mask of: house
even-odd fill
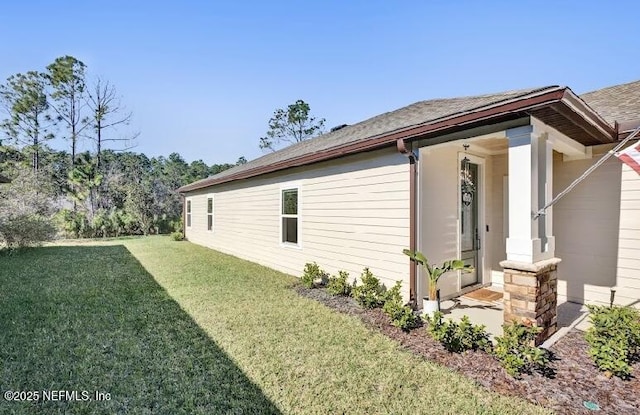
[[[11,181],[10,179],[6,177],[1,174],[0,175],[0,184],[6,183],[10,183]]]
[[[474,273],[443,276],[440,285],[442,298],[452,297],[481,286],[496,285],[505,289],[505,319],[527,317],[546,329],[539,338],[544,339],[555,331],[557,297],[580,303],[609,303],[612,288],[616,289],[615,302],[636,305],[640,297],[640,176],[613,156],[555,205],[536,218],[536,213],[640,124],[640,81],[594,91],[578,97],[569,87],[552,86],[467,97],[422,101],[291,146],[178,189],[185,199],[185,237],[191,241],[298,276],[306,262],[315,261],[332,274],[343,268],[356,278],[366,265],[388,286],[402,280],[405,298],[420,306],[427,290],[425,277],[401,251],[405,248],[419,249],[435,262],[458,257],[476,268]]]

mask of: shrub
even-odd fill
[[[115,233],[109,212],[103,209],[99,209],[95,214],[91,222],[91,228],[93,229],[93,233],[95,237],[105,237],[113,235]]]
[[[320,279],[323,284],[329,276],[324,270],[322,270],[316,262],[312,263],[306,263],[303,274],[301,277],[301,282],[304,287],[309,288],[314,288],[316,279]]]
[[[354,287],[352,292],[353,294],[353,298],[362,306],[366,308],[374,308],[382,306],[385,301],[385,287],[380,283],[379,279],[374,276],[368,268],[364,268],[361,278],[362,284]]]
[[[537,327],[513,321],[513,322],[503,324],[503,336],[496,337],[496,344],[494,348],[494,354],[508,373],[512,376],[516,377],[523,373],[531,373],[534,369],[540,371],[546,371],[549,360],[548,352],[545,350],[532,345],[536,336],[540,333],[541,329]]]
[[[42,242],[54,239],[56,235],[56,229],[51,219],[38,214],[20,214],[6,217],[0,219],[0,241],[4,242],[8,248],[12,249],[25,247],[34,245],[38,245]]]
[[[606,306],[600,306],[588,305],[592,326],[587,332],[585,337],[590,346],[589,353],[597,366],[601,370],[609,377],[613,375],[623,378],[628,378],[631,374],[631,364],[640,357],[640,312],[632,307]]]
[[[418,327],[421,321],[419,317],[414,313],[412,308],[406,305],[403,305],[401,293],[401,281],[398,281],[391,289],[386,292],[385,297],[385,301],[383,306],[383,310],[391,319],[393,325],[406,331]]]
[[[351,294],[352,286],[348,282],[349,274],[345,271],[339,271],[338,276],[331,276],[328,280],[327,286],[327,290],[331,295],[338,296],[336,295],[344,296],[348,296]]]
[[[15,166],[12,183],[0,185],[0,241],[10,248],[18,248],[37,244],[53,239],[56,235],[56,230],[52,218],[54,202],[53,184],[49,176],[45,174],[38,175],[28,168]]]
[[[183,232],[172,232],[170,235],[171,239],[174,241],[181,241],[185,238],[184,237],[182,233]]]
[[[442,312],[436,312],[432,317],[428,316],[425,317],[428,324],[427,331],[433,338],[442,343],[446,350],[450,352],[460,353],[469,350],[483,350],[490,351],[491,347],[491,341],[484,325],[476,325],[472,324],[467,315],[463,316],[459,324],[451,319],[444,321]]]

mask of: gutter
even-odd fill
[[[620,122],[615,121],[614,126],[618,140],[622,140],[632,133],[636,128],[640,127],[640,119],[635,120]]]
[[[408,158],[410,170],[409,169],[410,202],[410,216],[409,220],[410,224],[410,233],[409,248],[412,252],[416,251],[416,180],[416,156],[411,150],[407,148],[406,143],[401,137],[396,141],[397,151]],[[409,302],[414,308],[417,307],[416,282],[417,282],[417,265],[413,259],[410,259],[409,276]]]

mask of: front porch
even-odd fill
[[[438,143],[426,140],[416,142],[418,150],[417,203],[417,247],[435,264],[458,257],[475,269],[472,273],[451,273],[440,279],[438,285],[443,303],[443,310],[458,318],[467,313],[474,322],[484,323],[492,334],[501,334],[503,321],[526,319],[544,329],[536,342],[541,343],[561,328],[569,327],[584,319],[579,306],[558,298],[557,268],[560,261],[556,256],[556,241],[553,224],[553,208],[548,208],[540,215],[536,214],[553,198],[554,164],[569,160],[591,158],[591,149],[532,116],[515,122],[494,126],[492,131],[485,130],[441,137]],[[482,287],[506,292],[500,303],[479,302],[462,294]],[[416,290],[418,307],[428,290],[426,276],[419,274]],[[557,310],[563,311],[562,316],[558,315]]]
[[[492,339],[503,334],[502,327],[504,320],[504,305],[502,289],[495,287],[486,287],[470,292],[459,297],[455,297],[441,302],[441,310],[445,318],[449,318],[459,322],[465,315],[469,317],[473,324],[485,325],[488,332]],[[585,331],[589,328],[588,313],[585,305],[569,302],[560,298],[557,309],[557,332],[546,342],[545,346],[550,346],[574,328],[578,330]]]

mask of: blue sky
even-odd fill
[[[257,145],[274,110],[302,98],[310,104],[313,114],[327,119],[327,127],[354,122],[425,99],[468,95],[555,84],[568,85],[577,93],[640,79],[636,55],[640,48],[637,21],[640,10],[640,2],[564,1],[449,1],[245,1],[241,2],[191,1],[170,2],[124,1],[85,2],[24,0],[3,4],[0,31],[0,80],[18,72],[44,68],[57,57],[68,54],[86,62],[91,77],[99,75],[114,84],[134,118],[130,128],[141,132],[134,150],[155,157],[177,151],[188,161],[199,159],[212,163],[234,162],[241,155],[251,160],[263,154]]]

